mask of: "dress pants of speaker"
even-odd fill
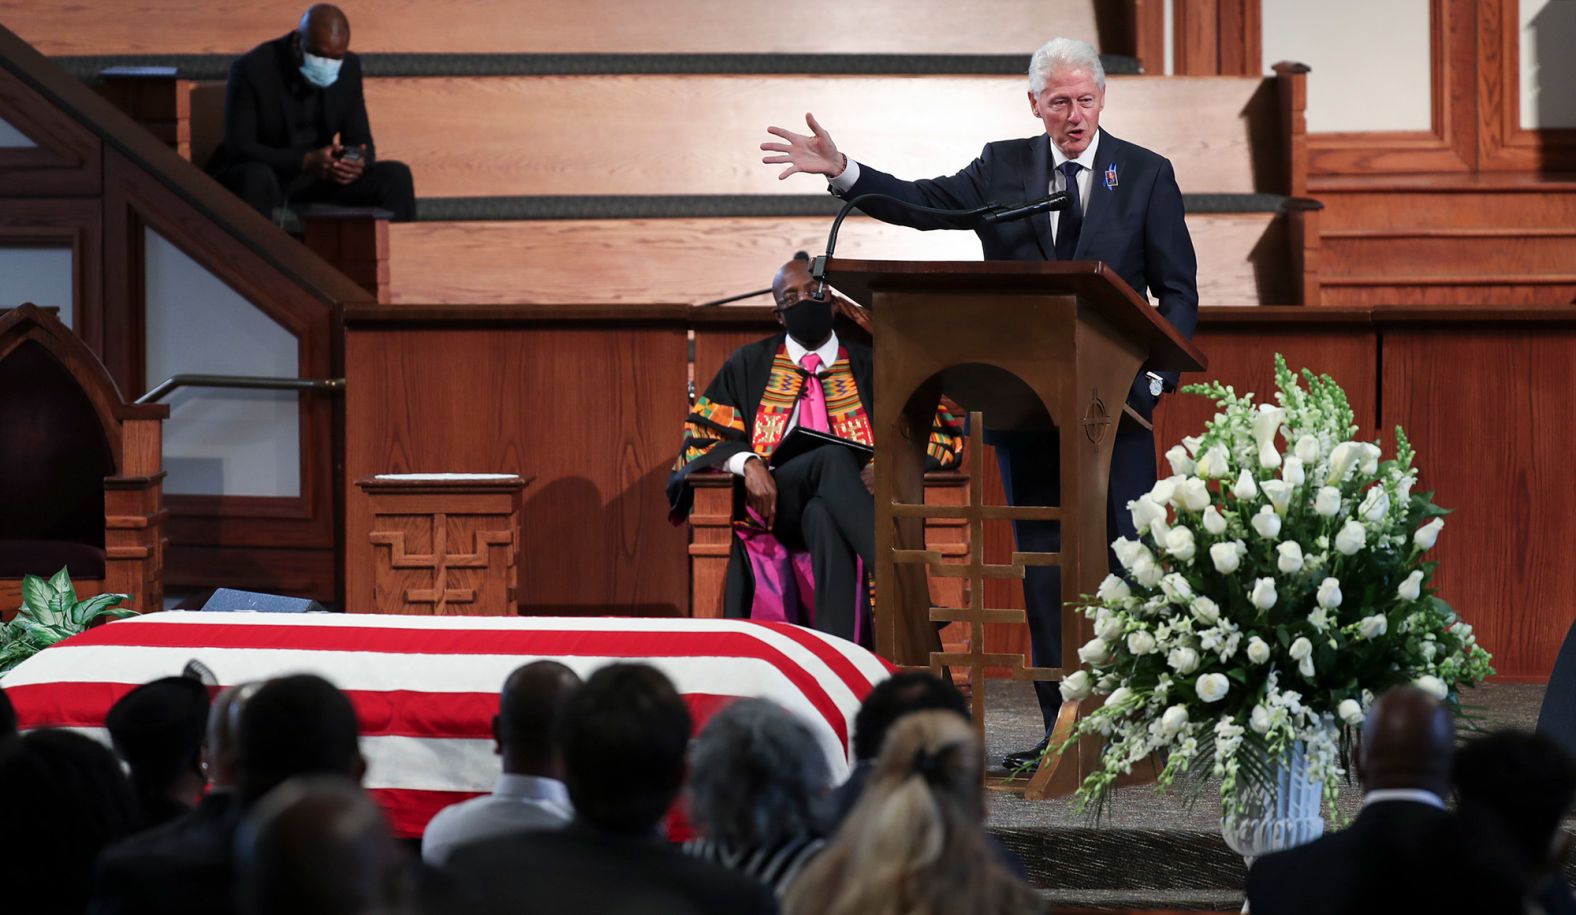
[[[990,431],[986,440],[996,448],[1004,488],[1011,505],[1060,506],[1060,466],[1057,433],[1053,431]],[[1152,433],[1133,423],[1119,424],[1113,452],[1107,502],[1107,539],[1137,536],[1126,504],[1152,488],[1156,480],[1156,466]],[[1025,572],[1024,591],[1033,665],[1043,667],[1058,667],[1064,661],[1061,622],[1061,570],[1059,566],[1027,566]],[[1027,552],[1059,552],[1062,546],[1059,522],[1019,521],[1013,524],[1017,550]],[[1047,729],[1054,723],[1061,701],[1057,682],[1034,681],[1036,695]],[[1119,568],[1113,556],[1108,557],[1112,569]]]
[[[789,548],[809,551],[815,580],[815,628],[854,641],[859,589],[864,585],[858,574],[856,557],[873,567],[874,547],[874,525],[873,498],[861,479],[859,463],[848,449],[838,446],[824,446],[789,461],[772,471],[778,489],[777,518],[772,532]]]
[[[411,171],[403,162],[380,160],[369,165],[358,179],[346,185],[298,176],[294,181],[284,181],[273,168],[262,162],[247,162],[232,164],[218,172],[217,179],[249,205],[271,219],[275,209],[291,204],[319,203],[346,206],[376,207],[389,210],[395,222],[413,220],[415,215],[415,198]]]

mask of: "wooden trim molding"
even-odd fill
[[[1164,75],[1166,63],[1165,32],[1165,0],[1134,0],[1133,12],[1134,22],[1134,55],[1142,72],[1149,75]]]
[[[21,198],[7,200],[0,210],[0,246],[70,248],[72,257],[72,330],[103,360],[102,242],[100,205],[94,199],[65,199]]]
[[[1520,13],[1518,0],[1479,0],[1478,30],[1479,58],[1478,81],[1479,103],[1478,145],[1479,167],[1484,170],[1566,172],[1576,169],[1576,129],[1566,128],[1527,129],[1521,126],[1520,69]]]
[[[1262,71],[1262,13],[1260,0],[1173,0],[1173,74],[1178,75],[1260,75]]]

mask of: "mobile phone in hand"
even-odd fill
[[[340,157],[346,161],[353,162],[361,161],[364,156],[364,151],[360,146],[343,148],[340,152]]]

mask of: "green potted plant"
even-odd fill
[[[106,593],[79,600],[66,568],[62,568],[47,580],[39,576],[25,576],[22,585],[23,602],[16,615],[9,623],[0,623],[0,674],[8,671],[27,658],[63,639],[84,631],[97,620],[104,617],[114,619],[137,615],[135,610],[117,606],[130,598],[128,594]]]

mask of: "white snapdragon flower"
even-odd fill
[[[1302,570],[1305,562],[1303,552],[1299,543],[1295,541],[1283,541],[1276,546],[1277,555],[1277,569],[1284,574],[1294,574]]]
[[[1123,537],[1118,539],[1112,543],[1111,549],[1124,569],[1131,570],[1138,558],[1143,555],[1148,555],[1148,551],[1141,542]]]
[[[1252,425],[1252,434],[1255,444],[1262,446],[1267,443],[1272,443],[1279,430],[1286,413],[1283,408],[1266,403],[1258,405],[1258,410],[1253,414]]]
[[[1377,485],[1368,490],[1359,506],[1358,511],[1362,518],[1370,522],[1378,522],[1382,520],[1389,509],[1390,505],[1389,498],[1383,487]]]
[[[1341,505],[1341,494],[1337,488],[1330,486],[1324,486],[1319,489],[1315,497],[1314,508],[1315,513],[1322,517],[1332,517],[1339,513]]]
[[[1203,702],[1208,703],[1216,702],[1224,698],[1229,690],[1229,680],[1224,674],[1216,673],[1207,673],[1199,677],[1195,684],[1196,693]]]
[[[1304,462],[1297,456],[1288,456],[1283,463],[1281,474],[1281,479],[1286,483],[1292,486],[1302,485],[1305,481]]]
[[[1195,463],[1184,445],[1175,445],[1163,455],[1170,464],[1174,474],[1187,475],[1194,473]]]
[[[1146,655],[1152,653],[1156,650],[1157,644],[1155,637],[1152,633],[1144,630],[1139,630],[1128,635],[1126,643],[1129,653],[1138,656]]]
[[[1261,665],[1269,660],[1271,653],[1270,645],[1257,635],[1250,637],[1246,653],[1248,658],[1253,664]]]
[[[1277,514],[1284,515],[1289,506],[1294,487],[1283,480],[1268,480],[1260,483],[1260,489],[1268,499]]]
[[[1256,704],[1250,713],[1249,725],[1254,732],[1262,735],[1267,733],[1272,728],[1272,717],[1268,709],[1263,704]]]
[[[1265,539],[1272,539],[1278,536],[1282,526],[1280,517],[1270,505],[1264,505],[1261,510],[1250,519],[1250,525],[1259,536]]]
[[[1136,560],[1131,570],[1136,581],[1145,588],[1153,588],[1158,584],[1165,573],[1165,571],[1147,551]]]
[[[1403,600],[1408,602],[1417,600],[1420,595],[1423,572],[1415,569],[1398,587],[1397,594]]]
[[[1193,599],[1193,592],[1185,577],[1178,573],[1173,572],[1164,576],[1160,582],[1161,591],[1171,603],[1187,606]]]
[[[1339,703],[1337,713],[1341,720],[1349,726],[1360,726],[1364,720],[1364,713],[1360,704],[1354,699],[1348,698]]]
[[[1220,609],[1217,603],[1205,596],[1199,596],[1192,601],[1191,608],[1193,615],[1199,620],[1207,625],[1213,626],[1220,620]]]
[[[1258,491],[1253,477],[1246,468],[1243,468],[1238,477],[1232,489],[1233,495],[1240,501],[1248,501],[1256,498]]]
[[[1298,440],[1294,448],[1295,455],[1304,466],[1311,466],[1316,463],[1321,455],[1321,449],[1317,438],[1310,434],[1304,434]]]
[[[1337,533],[1335,540],[1335,549],[1343,555],[1350,556],[1355,554],[1362,549],[1365,543],[1366,533],[1361,523],[1354,520],[1348,520]]]
[[[1200,659],[1198,651],[1190,647],[1183,646],[1172,649],[1167,656],[1167,665],[1183,676],[1193,673],[1199,667]]]
[[[1210,505],[1210,495],[1206,481],[1197,477],[1189,477],[1178,486],[1173,496],[1173,503],[1185,510],[1195,512],[1201,511]]]
[[[1359,637],[1364,640],[1371,640],[1385,634],[1388,628],[1388,619],[1382,614],[1373,614],[1362,619],[1359,623]]]
[[[1114,574],[1108,574],[1099,587],[1096,594],[1097,598],[1103,601],[1112,602],[1125,600],[1131,597],[1130,588],[1125,580]]]
[[[1087,664],[1099,664],[1105,662],[1110,656],[1110,644],[1101,638],[1094,638],[1078,649],[1078,656],[1081,661]]]
[[[1264,577],[1256,580],[1249,593],[1249,599],[1253,606],[1260,610],[1267,610],[1275,605],[1278,598],[1273,578]]]
[[[1242,558],[1246,551],[1245,546],[1240,540],[1215,544],[1211,546],[1209,551],[1211,560],[1216,570],[1222,574],[1230,574],[1234,572],[1240,567]]]
[[[1205,507],[1202,516],[1202,524],[1207,533],[1218,538],[1225,533],[1228,525],[1226,520],[1213,505]]]
[[[1064,701],[1080,701],[1092,695],[1093,684],[1089,673],[1084,670],[1078,670],[1062,679],[1059,688],[1060,693]]]
[[[1403,507],[1406,505],[1409,499],[1411,489],[1415,483],[1415,477],[1408,473],[1404,473],[1395,482],[1396,497]]]
[[[1198,476],[1205,479],[1222,479],[1229,473],[1229,452],[1224,445],[1216,444],[1207,449],[1203,456],[1198,459],[1194,470]]]
[[[1179,560],[1186,561],[1194,558],[1196,551],[1196,545],[1195,536],[1189,528],[1179,526],[1168,530],[1164,544],[1167,553]]]
[[[1184,436],[1181,440],[1182,445],[1186,448],[1188,453],[1195,456],[1198,454],[1198,450],[1202,443],[1202,438],[1198,436]]]
[[[1327,577],[1321,581],[1316,594],[1316,601],[1319,607],[1326,609],[1334,609],[1339,607],[1344,599],[1340,587],[1340,581],[1333,577]]]
[[[1167,508],[1151,496],[1146,494],[1129,503],[1129,508],[1132,521],[1136,530],[1141,533],[1150,531],[1153,523],[1158,520],[1164,522],[1167,516]]]
[[[1413,535],[1413,543],[1419,550],[1426,551],[1434,546],[1440,531],[1444,525],[1444,519],[1436,517],[1419,528]]]
[[[1444,681],[1433,675],[1423,675],[1413,680],[1414,685],[1431,694],[1437,699],[1443,701],[1448,697],[1448,688]]]

